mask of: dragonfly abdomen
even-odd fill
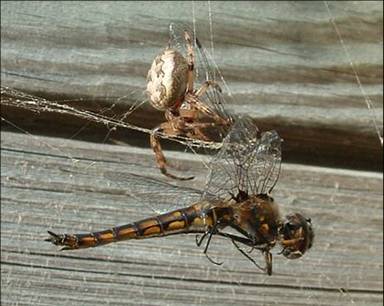
[[[59,235],[49,232],[51,237],[47,240],[55,244],[64,246],[63,250],[68,249],[73,249],[95,247],[113,242],[134,239],[142,239],[154,237],[164,236],[181,233],[190,233],[205,232],[215,221],[215,217],[212,209],[207,209],[205,204],[197,203],[192,206],[138,221],[129,224],[118,226],[102,231],[94,232],[86,234],[65,234]]]

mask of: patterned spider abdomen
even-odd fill
[[[164,111],[165,110],[173,107],[185,94],[187,87],[187,83],[188,65],[186,60],[181,53],[174,49],[169,48],[165,50],[155,58],[148,73],[147,80],[147,89],[146,91],[150,100],[151,105],[157,109]]]

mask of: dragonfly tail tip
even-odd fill
[[[62,239],[61,235],[59,235],[50,231],[47,231],[50,236],[49,238],[44,239],[44,241],[50,242],[56,245],[60,245],[62,240]]]

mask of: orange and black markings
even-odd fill
[[[205,232],[214,222],[214,214],[212,210],[207,210],[201,213],[202,208],[200,204],[196,204],[189,207],[177,210],[129,224],[118,226],[102,231],[85,234],[64,234],[58,235],[49,231],[51,237],[46,240],[58,245],[64,246],[63,250],[94,247],[118,241],[133,239],[143,239],[153,237],[165,236],[179,233],[200,232]]]

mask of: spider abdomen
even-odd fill
[[[188,63],[181,53],[174,49],[169,48],[165,50],[155,58],[148,73],[147,82],[148,80],[146,93],[147,92],[151,105],[160,110],[166,110],[173,107],[185,94],[187,86]]]

